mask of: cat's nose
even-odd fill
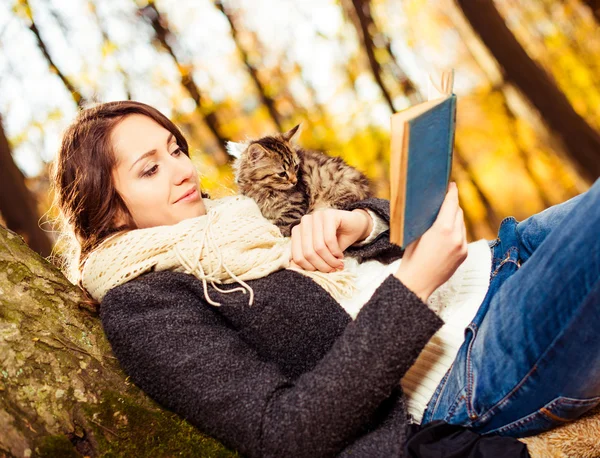
[[[294,176],[292,176],[291,175],[290,180],[292,184],[296,184],[297,182],[297,178],[294,174]]]

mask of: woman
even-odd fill
[[[600,401],[600,338],[595,329],[600,313],[600,181],[584,194],[518,224],[510,217],[502,223],[498,240],[466,245],[464,224],[455,186],[451,185],[434,226],[401,254],[388,240],[389,203],[372,198],[340,210],[327,210],[304,218],[293,230],[290,246],[250,217],[241,223],[229,208],[242,208],[243,200],[220,206],[200,197],[197,174],[188,156],[187,143],[178,129],[157,110],[137,102],[116,102],[85,110],[66,132],[58,155],[55,180],[59,205],[80,246],[76,269],[101,303],[101,320],[114,352],[131,379],[155,399],[217,439],[249,456],[403,456],[407,418],[406,403],[398,382],[402,377],[413,417],[422,416],[424,422],[440,419],[470,427],[479,432],[519,436],[535,433],[579,416]],[[228,237],[255,225],[272,253],[284,245],[290,248],[269,259],[269,275],[243,276],[263,262],[242,270],[230,269],[233,263],[248,265],[244,250],[235,251],[240,237]],[[451,348],[458,328],[461,341],[449,361],[443,351],[429,350],[435,357],[433,384],[408,369],[434,366],[418,354],[437,337]],[[349,298],[344,293],[344,271],[338,272],[344,252],[345,269],[373,277]],[[438,315],[457,320],[446,337],[436,332],[444,324]],[[193,224],[203,229],[198,244],[185,244]],[[207,269],[197,259],[204,248],[214,256]],[[225,278],[242,286],[214,285]],[[388,265],[368,260],[376,257],[394,261]],[[479,279],[471,290],[462,288],[472,278]],[[429,390],[430,403],[418,400]],[[365,261],[358,267],[349,256]]]

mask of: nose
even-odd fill
[[[189,180],[193,177],[194,167],[191,160],[185,160],[174,158],[171,164],[172,170],[172,176],[174,184],[178,185],[184,183]]]
[[[289,178],[292,184],[296,184],[297,183],[297,179],[296,175],[291,175]]]

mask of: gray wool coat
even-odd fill
[[[385,280],[353,321],[338,303],[316,283],[297,272],[281,270],[266,277],[248,282],[255,292],[254,304],[248,307],[248,296],[239,292],[223,294],[211,288],[211,298],[222,303],[218,308],[205,301],[201,282],[191,275],[166,271],[149,273],[111,290],[101,304],[101,321],[115,355],[131,380],[163,406],[179,414],[201,430],[248,457],[403,457],[407,418],[406,408],[399,382],[430,338],[443,323],[422,301],[392,275]],[[402,253],[389,242],[389,233],[385,232],[369,246],[350,248],[346,251],[362,258],[395,259]],[[370,208],[389,222],[389,202],[379,199],[367,199],[346,208]],[[226,290],[237,285],[225,285]]]

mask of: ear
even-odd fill
[[[243,142],[236,142],[228,141],[226,145],[227,152],[232,156],[239,159],[247,147],[247,143]]]
[[[282,134],[282,136],[285,140],[289,142],[294,136],[297,132],[300,127],[300,124],[297,125],[288,131]]]
[[[123,210],[119,205],[112,222],[114,228],[119,228],[126,227],[131,228],[132,218],[125,212]]]
[[[263,157],[266,153],[265,149],[259,144],[257,143],[252,143],[249,147],[247,152],[248,158],[250,162],[256,162]]]

